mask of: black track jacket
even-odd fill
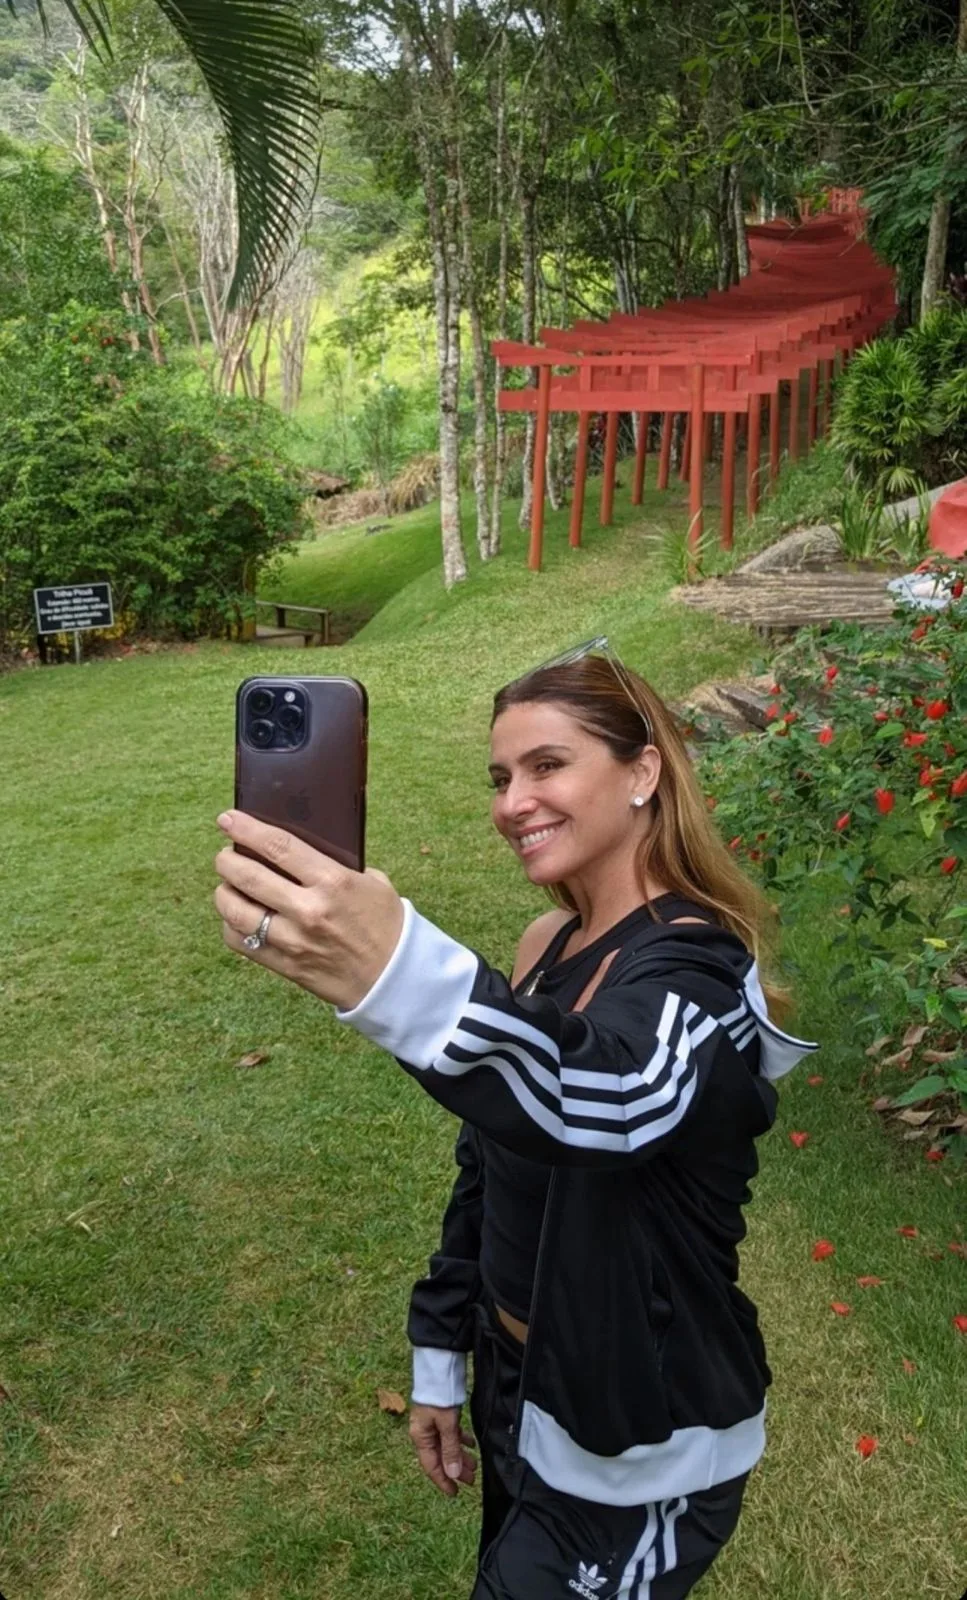
[[[771,1379],[753,1305],[738,1288],[738,1244],[745,1232],[741,1211],[757,1168],[754,1140],[774,1122],[777,1079],[817,1046],[787,1035],[770,1022],[754,962],[739,938],[713,924],[660,924],[639,928],[622,947],[584,1011],[565,1012],[547,995],[517,996],[505,977],[405,904],[404,931],[386,969],[360,1005],[337,1016],[392,1053],[427,1092],[464,1121],[456,1149],[460,1169],[431,1272],[414,1293],[409,1330],[414,1349],[414,1401],[447,1406],[464,1400],[466,1355],[472,1344],[472,1306],[480,1293],[478,1250],[481,1186],[477,1130],[521,1155],[553,1165],[532,1302],[518,1416],[518,1451],[549,1486],[594,1502],[630,1506],[707,1489],[751,1469],[764,1449],[765,1390]]]

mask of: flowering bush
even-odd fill
[[[910,1017],[903,1050],[889,1060],[906,1069],[914,1058],[932,1069],[892,1104],[907,1105],[953,1094],[967,1112],[967,755],[967,604],[964,572],[949,563],[933,564],[953,580],[954,603],[939,613],[899,609],[892,623],[875,631],[851,623],[802,632],[778,660],[765,733],[711,742],[702,773],[724,837],[788,906],[822,874],[829,893],[844,897],[844,929],[835,942],[853,949],[832,980],[852,985],[869,1005],[869,1019],[882,1034],[881,1013],[900,996]],[[967,1139],[955,1115],[939,1149],[967,1155]]]

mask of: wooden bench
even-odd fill
[[[330,644],[330,613],[328,609],[297,603],[256,600],[256,609],[269,610],[275,614],[275,627],[258,627],[257,637],[264,641],[299,636],[306,646],[321,639],[322,646]],[[310,627],[300,627],[289,624],[287,618],[290,612],[299,613],[316,618],[315,626]]]

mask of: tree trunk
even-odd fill
[[[495,199],[498,224],[497,337],[502,340],[507,337],[507,320],[509,225],[506,189],[507,165],[506,134],[506,29],[501,37],[497,88],[495,174]],[[499,554],[501,541],[501,506],[506,456],[506,414],[499,408],[500,370],[496,369],[494,399],[495,423],[494,468],[491,495],[491,514],[489,548],[490,559]]]
[[[440,511],[444,585],[448,589],[468,576],[461,529],[459,487],[459,434],[460,318],[459,265],[454,221],[459,198],[457,185],[447,176],[446,206],[441,206],[437,185],[437,169],[430,147],[428,125],[424,118],[420,68],[408,28],[401,27],[401,55],[410,83],[415,138],[428,215],[437,336],[440,462]],[[442,47],[452,70],[452,28],[447,28]]]
[[[732,165],[732,196],[734,220],[734,232],[737,268],[739,280],[750,274],[750,258],[742,194],[741,171],[737,164]]]
[[[941,179],[941,186],[934,198],[930,218],[920,301],[921,321],[936,304],[944,288],[951,205],[949,195],[945,192],[949,180],[945,172]],[[955,55],[957,59],[967,53],[967,0],[960,0]]]
[[[535,252],[535,196],[526,190],[521,195],[521,201],[522,339],[525,344],[532,344],[535,336],[535,297],[536,293]],[[526,414],[525,445],[523,459],[522,501],[518,525],[525,531],[530,525],[533,499],[533,477],[536,416],[533,411]],[[530,373],[531,383],[536,387],[537,369],[531,368]]]
[[[486,348],[477,292],[473,253],[472,222],[462,167],[458,165],[464,284],[464,295],[469,315],[472,343],[474,404],[474,458],[473,479],[476,509],[476,535],[478,551],[482,561],[490,560],[490,517],[488,499],[488,412]]]
[[[933,309],[943,291],[951,205],[948,197],[938,193],[934,199],[929,224],[924,271],[921,288],[920,309],[921,320]]]

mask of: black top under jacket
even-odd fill
[[[528,1322],[541,1232],[553,1165],[526,1158],[481,1135],[479,1145],[483,1168],[479,1255],[482,1284],[494,1302],[524,1323]],[[707,909],[670,893],[641,906],[582,949],[561,960],[559,955],[581,922],[577,915],[558,930],[541,956],[515,986],[516,995],[547,994],[565,1011],[574,1007],[608,953],[619,948],[637,930],[681,917],[695,917],[704,922],[714,921]]]
[[[391,1052],[423,1088],[463,1121],[455,1150],[459,1171],[430,1273],[414,1290],[408,1329],[414,1349],[414,1400],[437,1405],[459,1404],[465,1396],[466,1353],[472,1346],[472,1307],[481,1294],[479,1242],[484,1176],[480,1136],[552,1169],[537,1265],[521,1382],[518,1433],[519,1454],[552,1487],[599,1503],[637,1505],[714,1486],[751,1469],[764,1447],[765,1390],[770,1376],[754,1307],[737,1286],[742,1214],[757,1167],[755,1141],[775,1120],[777,1079],[816,1046],[783,1033],[770,1021],[753,960],[738,937],[716,925],[636,923],[624,931],[618,953],[584,1011],[568,1012],[550,993],[515,994],[505,977],[404,903],[404,927],[390,964],[358,1007],[336,1015]]]

